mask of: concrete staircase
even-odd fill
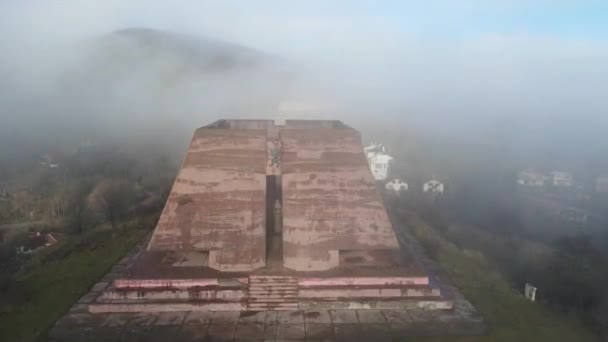
[[[298,303],[298,279],[294,277],[282,276],[249,276],[248,301],[248,310],[253,311],[278,310],[297,310],[299,306]]]

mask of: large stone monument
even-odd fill
[[[221,120],[196,130],[159,221],[146,248],[136,259],[124,277],[114,280],[89,307],[91,312],[265,310],[331,308],[404,308],[451,309],[452,301],[442,298],[439,289],[430,287],[428,276],[400,246],[373,178],[357,131],[338,121],[287,121],[282,126],[268,120]]]

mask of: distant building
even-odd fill
[[[399,179],[394,179],[386,183],[385,188],[389,191],[391,191],[397,193],[404,192],[408,190],[408,185],[406,182]]]
[[[527,299],[533,302],[536,300],[536,296],[537,288],[532,285],[533,284],[526,283],[525,286],[524,295],[526,298]]]
[[[390,164],[393,159],[391,156],[386,153],[386,149],[384,145],[380,144],[371,144],[364,149],[370,167],[374,178],[377,181],[383,181],[388,177],[389,173]]]
[[[45,233],[36,232],[28,235],[28,242],[31,248],[34,245],[33,249],[43,246],[49,246],[55,243],[64,238],[64,234],[55,232]]]
[[[576,208],[567,208],[559,211],[559,217],[562,221],[580,224],[587,224],[589,217],[589,213],[584,210]]]
[[[520,173],[518,179],[518,184],[522,186],[530,187],[535,188],[540,188],[544,186],[546,179],[547,181],[547,176],[541,173],[531,170],[525,170]]]
[[[57,161],[52,155],[48,154],[45,154],[41,156],[41,165],[51,168],[55,168],[59,167],[59,163]]]
[[[0,201],[4,201],[8,200],[9,196],[9,192],[5,189],[1,187],[0,188]]]
[[[603,176],[598,178],[597,177],[595,188],[596,192],[601,193],[608,193],[608,176]]]
[[[24,243],[16,248],[17,254],[27,254],[34,253],[44,247],[49,246],[56,243],[65,236],[61,233],[47,233],[33,232],[28,234],[27,238]]]
[[[428,181],[423,184],[423,190],[425,193],[440,194],[444,192],[444,184],[437,180],[433,179],[433,180]]]
[[[555,187],[571,187],[573,184],[573,177],[569,172],[553,171],[555,172],[551,172],[551,176],[552,184]]]
[[[48,246],[53,244],[63,239],[64,238],[64,234],[62,233],[53,232],[45,234],[46,244],[44,245]]]

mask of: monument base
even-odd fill
[[[89,307],[90,312],[119,312],[204,310],[215,311],[235,311],[296,310],[306,308],[341,308],[364,309],[393,308],[422,308],[439,310],[448,310],[452,308],[452,302],[442,297],[439,289],[433,288],[429,285],[428,277],[419,276],[363,277],[332,277],[324,278],[300,276],[264,275],[251,275],[248,277],[232,278],[184,279],[116,279],[107,286]]]

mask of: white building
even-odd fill
[[[428,181],[423,184],[423,190],[425,193],[440,194],[444,192],[444,184],[442,183],[437,180],[433,179],[433,180]]]
[[[596,192],[603,193],[608,193],[608,176],[603,176],[596,179],[596,183],[595,188]]]
[[[528,283],[526,283],[525,286],[524,294],[525,298],[533,302],[536,300],[536,296],[537,288],[532,285]]]
[[[59,167],[59,165],[52,155],[47,154],[43,154],[41,158],[41,165],[51,168],[55,168]]]
[[[551,173],[551,177],[553,186],[558,187],[569,187],[573,185],[573,178],[571,174],[567,172],[565,172],[555,171]]]
[[[548,177],[541,173],[531,170],[525,170],[520,173],[518,179],[518,184],[524,186],[528,187],[539,188],[544,186],[545,182]]]
[[[381,144],[372,144],[364,148],[366,157],[367,157],[374,179],[378,181],[383,181],[388,177],[389,173],[390,164],[393,159],[391,156],[386,153],[386,148]]]
[[[397,193],[404,192],[408,190],[408,185],[406,182],[399,179],[394,179],[386,183],[385,188],[389,191],[391,191]]]

